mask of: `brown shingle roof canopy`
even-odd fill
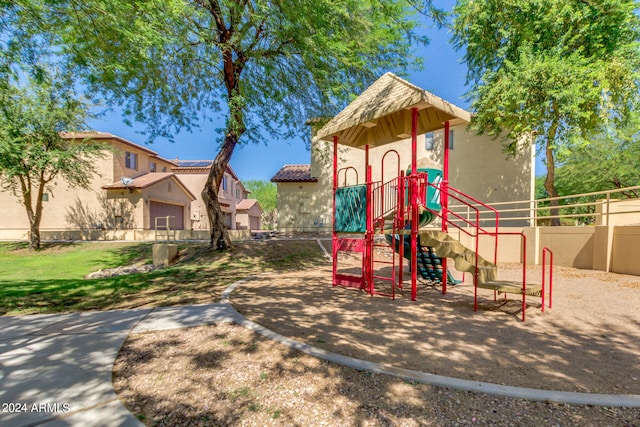
[[[286,165],[281,168],[271,179],[272,182],[318,182],[317,178],[311,176],[311,166],[308,164],[304,165]]]
[[[422,89],[391,73],[386,73],[376,81],[343,110],[318,131],[317,137],[331,142],[334,136],[338,136],[338,143],[362,149],[366,145],[374,147],[394,142],[411,137],[411,109],[416,108],[418,112],[417,134],[421,134],[443,128],[446,121],[453,125],[468,123],[471,117],[469,112],[446,101]]]

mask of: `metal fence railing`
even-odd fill
[[[550,220],[555,218],[560,219],[563,225],[611,225],[613,216],[638,214],[638,223],[640,223],[640,198],[634,199],[628,196],[640,193],[640,186],[635,186],[617,189],[541,199],[490,203],[491,207],[500,212],[500,221],[503,226],[529,225],[527,226],[549,225]],[[495,213],[479,204],[471,207],[463,205],[450,205],[450,210],[469,221],[479,214],[481,222],[489,221],[494,217]]]
[[[160,241],[164,241],[168,244],[172,243],[176,244],[176,237],[175,216],[166,216],[164,217],[156,217],[154,225],[155,231],[155,240],[157,244]]]

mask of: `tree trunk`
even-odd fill
[[[548,132],[546,144],[546,158],[547,174],[544,182],[544,186],[549,198],[558,197],[558,192],[555,186],[555,161],[552,146],[554,140],[556,136],[559,118],[555,114]],[[560,226],[560,218],[556,217],[559,215],[559,200],[551,200],[550,218],[552,226]]]
[[[29,248],[31,250],[38,250],[40,249],[41,241],[40,235],[39,224],[37,224],[30,220]]]
[[[206,207],[209,219],[210,233],[210,248],[214,248],[217,250],[223,250],[231,247],[231,243],[228,231],[224,221],[224,214],[221,208],[218,197],[219,191],[224,174],[238,139],[233,133],[229,133],[225,138],[224,142],[213,163],[209,172],[205,186],[201,194]]]
[[[31,179],[28,177],[26,179],[20,179],[23,201],[27,214],[30,228],[29,239],[29,250],[39,250],[41,245],[40,230],[39,230],[42,214],[42,199],[45,185],[46,185],[44,178],[41,173],[40,182],[35,200],[35,208],[34,210],[32,195],[33,188]]]
[[[202,195],[209,217],[210,233],[210,247],[222,250],[232,247],[228,231],[224,221],[224,216],[218,198],[219,189],[226,169],[240,136],[245,132],[244,117],[244,105],[240,82],[240,76],[248,59],[242,49],[234,44],[233,39],[235,31],[233,20],[228,27],[222,18],[220,4],[216,1],[211,1],[206,8],[214,17],[222,55],[224,81],[227,91],[227,100],[229,108],[229,120],[227,124],[227,130],[223,144],[212,165]]]

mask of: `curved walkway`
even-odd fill
[[[121,347],[129,334],[227,322],[237,323],[262,335],[313,356],[357,369],[382,373],[421,383],[504,396],[561,403],[627,407],[640,407],[640,395],[612,395],[539,390],[457,379],[379,364],[336,354],[285,337],[246,319],[233,308],[228,297],[236,287],[254,277],[250,277],[233,284],[224,293],[221,302],[216,304],[113,311],[15,317],[0,317],[0,421],[0,425],[13,426],[78,426],[83,425],[118,426],[141,426],[140,422],[121,404],[112,387],[112,368]]]

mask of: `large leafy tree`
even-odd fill
[[[606,129],[590,138],[590,143],[576,148],[569,157],[563,160],[557,172],[557,185],[562,194],[576,194],[627,188],[640,185],[640,117],[635,115],[626,126]],[[640,192],[636,190],[625,190],[618,194],[624,197],[638,197]]]
[[[431,0],[292,0],[149,0],[142,2],[118,0],[18,0],[32,8],[38,4],[39,25],[58,36],[61,54],[72,59],[92,89],[107,96],[109,102],[122,106],[129,119],[146,123],[149,137],[170,137],[178,130],[194,127],[204,118],[226,117],[219,137],[212,135],[217,153],[202,195],[207,205],[211,229],[211,245],[221,248],[230,245],[217,197],[223,174],[237,144],[262,140],[265,133],[274,139],[307,133],[304,124],[308,118],[332,116],[344,105],[347,100],[385,71],[401,72],[421,62],[411,54],[413,42],[425,42],[417,30],[417,8],[426,13],[435,12],[435,18],[442,17],[431,6]]]
[[[566,156],[590,134],[604,126],[618,126],[626,121],[630,112],[637,108],[640,56],[638,45],[640,25],[636,0],[459,0],[454,10],[453,39],[457,48],[465,50],[464,60],[468,66],[468,82],[471,86],[468,96],[475,114],[472,124],[477,131],[504,138],[506,152],[515,155],[521,146],[518,142],[527,141],[539,143],[545,153],[547,174],[544,185],[550,198],[559,195],[555,183],[556,156]]]
[[[64,138],[63,132],[82,129],[88,116],[88,105],[76,99],[70,81],[56,73],[40,74],[36,78],[23,75],[11,77],[9,73],[4,75],[0,85],[0,188],[13,192],[20,199],[26,211],[30,228],[30,248],[35,250],[40,248],[40,224],[43,213],[43,196],[45,192],[52,193],[53,182],[58,178],[63,179],[69,186],[86,188],[93,173],[93,159],[101,155],[103,148],[94,143],[86,143]]]

